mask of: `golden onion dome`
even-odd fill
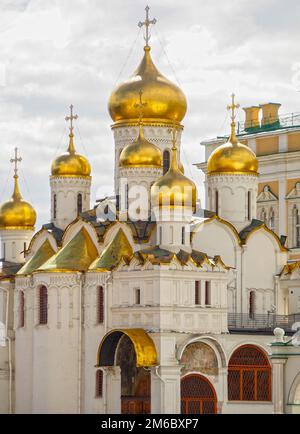
[[[139,134],[137,139],[132,143],[127,145],[122,151],[120,155],[119,163],[121,167],[162,167],[162,154],[160,149],[155,145],[146,140],[143,133],[142,125],[140,123],[139,130]]]
[[[36,213],[32,205],[27,202],[23,200],[19,190],[18,181],[18,175],[14,174],[14,190],[11,199],[7,201],[0,205],[0,229],[33,229],[36,221]]]
[[[151,188],[151,194],[153,203],[159,205],[159,207],[168,207],[172,208],[177,207],[190,207],[195,211],[196,207],[197,191],[195,184],[183,174],[178,164],[177,155],[177,149],[174,141],[173,143],[171,161],[170,167],[166,174],[164,175],[153,184]]]
[[[208,159],[207,166],[208,174],[219,174],[226,173],[258,175],[258,161],[255,154],[248,146],[238,142],[235,131],[235,122],[234,120],[235,116],[234,109],[240,106],[234,104],[234,93],[232,96],[232,105],[228,106],[232,111],[231,134],[227,143],[220,146],[214,150]]]
[[[52,163],[51,172],[52,176],[62,176],[85,177],[89,177],[91,173],[91,169],[90,164],[87,159],[83,156],[76,153],[73,138],[74,137],[73,133],[70,133],[69,138],[69,146],[67,152],[60,156],[55,159]]]
[[[158,71],[153,62],[150,53],[150,48],[147,44],[144,48],[144,56],[140,64],[134,73],[129,79],[118,86],[111,94],[108,105],[109,112],[114,122],[119,122],[137,119],[136,102],[136,96],[142,87],[145,101],[147,102],[143,110],[143,117],[145,121],[157,120],[181,122],[186,113],[187,107],[186,97],[179,87],[171,82]]]

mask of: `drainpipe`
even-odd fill
[[[106,276],[106,278],[104,284],[105,295],[104,296],[105,309],[104,320],[104,330],[105,334],[107,333],[108,317],[108,284],[110,277],[112,281],[112,273],[111,273]],[[107,375],[107,371],[105,371],[105,391],[103,399],[104,414],[107,414],[107,400],[108,388]]]
[[[5,327],[5,337],[8,342],[8,354],[9,374],[9,387],[8,394],[9,410],[9,414],[12,414],[12,360],[11,343],[11,339],[8,335],[8,324],[9,304],[9,290],[1,287],[0,290],[2,290],[5,294],[6,292],[6,306]]]
[[[81,396],[82,392],[81,388],[82,374],[82,325],[82,290],[83,276],[84,275],[80,274],[79,279],[79,320],[78,341],[78,396],[77,413],[81,415]]]

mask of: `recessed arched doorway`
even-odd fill
[[[107,333],[102,340],[98,349],[97,364],[96,368],[118,366],[120,369],[120,388],[121,410],[121,414],[147,414],[151,413],[151,379],[150,368],[157,365],[157,356],[154,343],[149,335],[142,329],[123,329],[121,330],[113,330]],[[107,390],[107,395],[112,391]]]
[[[191,374],[186,376],[181,379],[181,414],[217,414],[217,396],[215,390],[213,386],[208,379],[201,375],[197,374]]]

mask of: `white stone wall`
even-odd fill
[[[23,263],[25,260],[24,252],[24,248],[27,249],[34,233],[33,230],[15,229],[8,229],[4,230],[0,230],[1,250],[1,257],[7,261],[17,263]]]
[[[209,201],[208,205],[208,209],[216,211],[220,217],[232,223],[239,230],[246,226],[251,222],[252,218],[256,218],[257,178],[256,176],[244,175],[214,174],[216,175],[209,175],[207,179],[208,193],[208,197]],[[250,216],[248,216],[248,191],[251,195]],[[216,192],[218,192],[218,212],[216,209]]]
[[[51,221],[59,228],[64,230],[73,220],[75,220],[78,214],[77,209],[77,200],[78,194],[82,194],[82,210],[85,211],[90,209],[90,198],[91,178],[69,177],[56,177],[50,177],[51,197]],[[54,215],[54,195],[56,195],[56,218]]]

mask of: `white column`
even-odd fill
[[[286,202],[285,198],[286,194],[286,179],[280,179],[279,182],[279,236],[282,235],[287,235],[287,223],[286,216],[287,218],[286,207]]]
[[[273,385],[272,383],[273,388],[274,414],[281,414],[285,413],[285,409],[284,386],[284,366],[286,362],[287,358],[280,358],[278,359],[272,359],[272,369]]]
[[[180,414],[181,410],[180,383],[180,378],[181,366],[177,365],[178,366],[161,366],[158,368],[153,368],[151,372],[151,414]]]
[[[109,414],[121,414],[121,371],[119,366],[115,366],[110,368],[106,368],[106,374],[107,372],[106,381],[106,389],[105,394],[106,392],[107,412]]]

